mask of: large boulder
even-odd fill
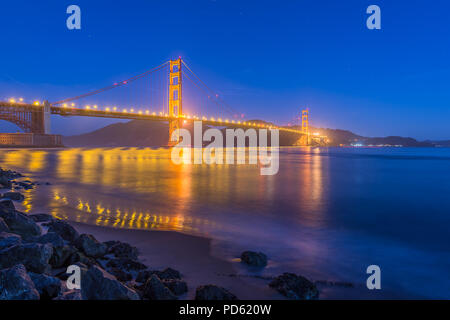
[[[177,298],[170,290],[170,289],[166,287],[157,275],[152,275],[146,282],[143,289],[143,297],[152,300],[176,300]]]
[[[0,202],[0,216],[8,226],[11,232],[21,235],[23,237],[30,237],[37,236],[41,234],[41,230],[34,220],[30,218],[26,215],[20,212],[16,211],[14,206],[11,200],[5,200]]]
[[[269,286],[275,289],[282,294],[288,298],[294,300],[307,300],[318,299],[319,295],[319,292],[316,286],[310,281],[306,278],[292,273],[284,273],[277,277],[269,283]]]
[[[117,242],[113,241],[115,242],[107,242],[104,244],[108,246],[108,253],[114,254],[115,257],[120,258],[126,258],[136,260],[138,257],[138,251],[136,247],[134,247],[127,243],[117,241]]]
[[[72,253],[67,261],[67,264],[70,265],[78,263],[80,263],[84,264],[88,266],[98,265],[97,261],[94,258],[86,256],[85,254],[80,251],[76,251]]]
[[[4,218],[0,218],[0,232],[9,232],[10,230],[8,226],[4,220],[2,219]]]
[[[68,223],[64,221],[55,219],[47,223],[43,223],[45,224],[43,225],[48,227],[48,232],[54,232],[60,235],[63,239],[68,241],[70,242],[74,242],[79,236],[78,232]]]
[[[265,267],[267,264],[267,257],[264,253],[260,252],[246,251],[241,254],[241,262],[242,262],[250,266],[257,267]]]
[[[61,267],[66,266],[69,259],[77,250],[73,246],[66,244],[60,235],[54,232],[49,232],[33,240],[38,243],[44,244],[48,243],[53,246],[53,254],[49,262],[52,267],[57,268]]]
[[[81,234],[75,241],[74,243],[75,247],[82,251],[83,252],[88,256],[95,258],[99,258],[104,256],[107,252],[107,246],[104,244],[97,241],[94,236],[87,234]]]
[[[48,299],[52,299],[60,295],[63,289],[63,285],[60,279],[53,277],[47,275],[30,272],[29,275],[34,284],[36,289],[39,293],[41,300]]]
[[[12,184],[10,180],[7,176],[1,175],[0,176],[0,188],[5,188],[10,189],[12,188]]]
[[[2,250],[11,246],[13,246],[21,243],[21,237],[18,235],[5,232],[1,232],[0,235],[0,250]]]
[[[38,300],[40,297],[38,292],[35,287],[33,282],[30,277],[27,273],[26,268],[21,264],[19,264],[7,269],[0,270],[0,300]]]
[[[109,268],[108,271],[110,273],[116,277],[116,279],[122,282],[126,282],[132,280],[132,275],[129,273],[121,269],[117,268]]]
[[[214,285],[203,285],[205,286],[200,286],[196,289],[196,293],[195,300],[237,300],[237,297],[224,288]]]
[[[13,266],[17,264],[22,264],[30,271],[38,273],[49,273],[51,270],[51,266],[49,265],[49,261],[53,253],[53,247],[49,244],[26,243],[24,244],[18,244],[7,248],[0,251],[0,269],[4,268],[8,268]]]
[[[165,286],[174,294],[178,296],[183,294],[187,292],[188,290],[187,283],[184,281],[175,279],[172,279],[168,280],[164,280],[162,281]]]
[[[131,259],[125,258],[115,258],[110,260],[109,260],[106,265],[107,268],[117,268],[122,270],[128,272],[138,271],[147,269],[147,266],[137,261]]]
[[[8,199],[16,201],[22,201],[24,200],[24,196],[21,193],[17,192],[7,192],[2,195],[3,200],[4,199]]]
[[[36,214],[32,214],[28,216],[36,222],[49,222],[54,220],[53,216],[49,214],[42,213],[38,213]]]
[[[162,280],[181,280],[181,276],[180,272],[176,270],[169,267],[169,268],[164,269],[163,271],[153,270],[144,270],[139,272],[137,278],[136,276],[136,281],[138,282],[145,283],[151,276],[155,274],[156,275]]]
[[[6,212],[15,211],[15,207],[13,202],[10,200],[3,200],[1,201],[0,202],[0,215],[2,212]]]
[[[139,300],[140,298],[136,291],[127,287],[120,282],[113,276],[98,266],[91,266],[86,272],[82,272],[81,281],[81,294],[83,299],[92,300]]]

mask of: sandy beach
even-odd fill
[[[213,256],[211,252],[211,240],[206,238],[187,235],[181,233],[168,231],[149,231],[125,229],[116,229],[71,222],[80,234],[85,233],[94,235],[100,241],[116,240],[128,243],[138,248],[140,260],[152,269],[162,269],[169,267],[180,271],[188,285],[188,293],[180,299],[194,299],[196,287],[207,284],[213,284],[221,286],[233,293],[240,299],[286,299],[283,296],[268,286],[268,280],[247,276],[243,277],[229,276],[237,273],[232,262],[224,261]]]

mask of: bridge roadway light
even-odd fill
[[[74,107],[75,105],[75,103],[71,103],[71,106]]]
[[[111,108],[107,107],[106,106],[105,111],[109,112],[111,110],[109,109]]]
[[[40,104],[40,102],[39,101],[35,101],[34,100],[33,105],[39,106]]]
[[[97,109],[97,105],[94,105],[94,109]]]
[[[23,102],[24,99],[23,98],[19,98],[19,101],[22,102]]]
[[[10,98],[9,101],[10,103],[14,103],[17,101],[13,98]]]
[[[127,109],[123,109],[123,113],[127,113]]]

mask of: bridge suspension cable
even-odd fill
[[[126,85],[136,80],[140,79],[160,70],[164,67],[170,62],[168,61],[167,61],[156,67],[146,71],[142,73],[127,79],[113,84],[100,89],[95,90],[84,94],[69,98],[51,103],[52,105],[56,105],[65,103],[77,100],[83,98],[95,95],[100,93],[106,91],[119,87]]]
[[[201,83],[206,90],[205,90],[199,86],[196,82],[191,79],[186,72],[182,71],[184,76],[189,80],[198,88],[205,93],[209,100],[213,101],[218,107],[222,107],[227,112],[231,114],[232,116],[239,115],[239,113],[233,108],[229,106],[226,102],[222,100],[219,94],[218,94],[213,90],[192,71],[186,63],[182,60],[183,65],[184,65],[189,72]],[[212,95],[216,99],[210,99]]]

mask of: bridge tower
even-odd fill
[[[169,117],[181,117],[182,113],[182,73],[181,75],[182,62],[181,58],[170,61],[169,82]],[[177,119],[169,120],[169,145],[173,146],[178,143],[180,138],[178,134],[173,136],[173,134],[176,130],[181,128],[181,118]]]
[[[309,108],[302,110],[302,131],[304,134],[301,140],[302,140],[302,144],[307,146],[310,145],[311,140],[310,142],[309,122]]]

